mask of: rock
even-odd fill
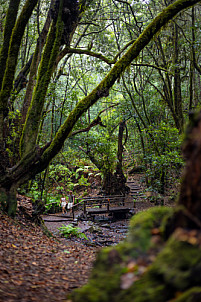
[[[100,226],[106,228],[111,229],[111,228],[110,224],[103,224]]]
[[[89,227],[88,231],[92,233],[102,233],[102,232],[101,228],[95,225],[93,225]]]

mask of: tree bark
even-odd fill
[[[178,205],[184,207],[182,214],[178,216],[180,225],[186,227],[201,228],[201,138],[201,112],[197,113],[191,119],[190,124],[187,130],[187,133],[183,149],[183,153],[186,160],[186,166],[181,187],[180,195]]]

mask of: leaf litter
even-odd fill
[[[0,302],[9,301],[9,302],[16,301],[24,302],[37,301],[47,302],[56,301],[65,301],[68,293],[73,289],[82,286],[87,282],[97,250],[95,247],[88,247],[78,242],[73,242],[61,240],[59,241],[54,238],[49,238],[43,234],[41,228],[28,221],[24,221],[20,218],[13,219],[0,212]]]

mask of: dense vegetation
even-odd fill
[[[87,179],[83,175],[77,177],[77,169],[91,166],[103,175],[103,188],[107,193],[108,183],[112,177],[121,176],[121,182],[125,183],[124,173],[132,168],[141,167],[145,172],[148,190],[157,191],[163,194],[170,184],[178,180],[182,162],[180,151],[181,136],[189,117],[189,111],[199,106],[200,77],[199,56],[200,5],[184,10],[199,1],[180,0],[173,3],[166,1],[96,1],[92,0],[72,1],[16,1],[2,1],[1,10],[2,16],[0,38],[1,43],[0,62],[1,67],[0,78],[1,89],[0,96],[0,151],[1,155],[0,172],[0,198],[4,208],[10,215],[15,215],[17,190],[37,192],[43,197],[52,191],[51,183],[57,183],[58,194],[65,183],[66,190],[73,186],[79,180],[81,184],[87,185]]]
[[[92,186],[94,179],[102,179],[102,192],[107,194],[126,193],[126,176],[136,171],[143,171],[148,190],[164,194],[171,191],[180,180],[183,163],[181,152],[181,142],[183,141],[183,153],[186,164],[177,205],[173,211],[164,207],[156,208],[132,219],[128,238],[125,244],[100,252],[89,284],[72,294],[73,301],[120,301],[161,301],[161,295],[165,301],[199,301],[200,297],[201,195],[201,148],[200,131],[201,127],[200,98],[200,28],[201,8],[198,0],[138,0],[134,1],[110,0],[2,0],[0,10],[0,92],[0,207],[10,216],[16,216],[17,193],[24,193],[45,202],[47,207],[53,201],[59,202],[60,194],[70,189],[75,191]],[[140,255],[149,260],[146,264],[138,263]],[[67,235],[70,231],[64,227],[61,231]]]

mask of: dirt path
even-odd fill
[[[62,238],[58,233],[58,228],[63,222],[45,222],[48,228],[56,237],[51,239],[44,235],[40,228],[31,223],[25,219],[22,214],[14,220],[0,212],[0,302],[29,302],[33,301],[40,302],[46,302],[67,301],[66,295],[75,288],[80,287],[87,282],[95,258],[100,246],[116,244],[126,236],[128,224],[128,220],[124,220],[112,223],[108,222],[104,222],[105,225],[99,225],[100,230],[88,231],[89,225],[85,226],[78,223],[78,227],[85,228],[89,241],[83,241],[76,238],[68,239]],[[145,201],[136,203],[136,213],[154,205]],[[22,196],[20,197],[22,206],[26,203]]]
[[[60,242],[46,237],[40,229],[29,223],[14,220],[0,213],[0,268],[0,302],[6,301],[11,302],[17,301],[24,302],[36,301],[45,302],[65,301],[67,293],[73,289],[81,286],[87,282],[95,255],[98,249],[94,247],[88,247],[76,242],[72,242],[61,239]]]

